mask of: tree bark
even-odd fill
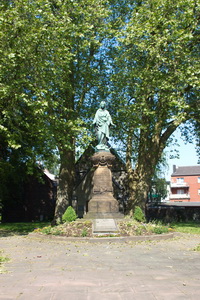
[[[151,185],[151,181],[154,175],[156,166],[161,158],[164,149],[166,145],[167,141],[170,136],[176,129],[180,123],[176,121],[171,121],[165,131],[161,135],[161,131],[158,127],[151,136],[147,130],[143,130],[141,129],[140,133],[138,149],[138,154],[137,163],[134,170],[132,169],[130,160],[131,156],[132,148],[132,141],[131,134],[128,138],[127,143],[127,155],[126,168],[128,176],[129,197],[128,210],[129,215],[133,215],[134,210],[136,206],[140,206],[145,213],[145,208],[148,194]]]
[[[58,224],[60,223],[62,219],[62,215],[63,215],[67,207],[72,204],[72,199],[74,183],[75,173],[75,162],[74,151],[72,150],[65,150],[61,152],[61,163],[59,176],[59,180],[57,192],[57,198],[55,212],[53,223],[54,224]]]

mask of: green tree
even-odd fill
[[[11,149],[23,148],[25,140],[24,133],[28,134],[27,150],[32,157],[37,157],[39,153],[43,159],[49,159],[52,153],[57,151],[60,157],[60,165],[58,195],[55,218],[59,220],[69,204],[73,190],[75,154],[75,145],[81,136],[81,142],[85,144],[88,138],[85,122],[88,117],[88,111],[93,103],[92,97],[99,88],[100,77],[104,66],[105,50],[100,52],[100,47],[105,48],[105,44],[110,32],[109,23],[105,20],[110,16],[107,7],[107,1],[101,0],[81,0],[77,1],[45,0],[30,1],[24,0],[9,1],[3,0],[1,4],[1,22],[0,26],[1,38],[0,58],[2,83],[1,88],[1,134],[5,136],[5,140]],[[31,144],[29,139],[34,140]]]
[[[150,189],[148,195],[148,202],[161,202],[162,199],[166,199],[165,198],[167,195],[167,183],[165,179],[164,178],[160,178],[154,175],[154,176],[151,183]]]
[[[72,197],[74,182],[75,144],[86,145],[90,136],[87,130],[88,122],[96,108],[96,102],[100,99],[108,99],[112,105],[110,109],[118,129],[115,133],[117,140],[123,142],[126,149],[126,163],[129,180],[130,198],[130,210],[136,205],[144,206],[151,180],[155,172],[155,168],[170,137],[177,127],[189,120],[199,121],[199,100],[197,96],[198,76],[198,46],[197,33],[198,7],[195,0],[116,1],[92,0],[32,0],[2,0],[0,4],[0,75],[1,79],[0,92],[0,121],[1,155],[0,168],[5,169],[6,164],[17,159],[11,160],[11,156],[23,161],[30,167],[39,160],[50,161],[59,155],[60,161],[58,196],[54,221],[60,220]]]
[[[148,0],[146,1],[134,1],[131,16],[124,25],[124,29],[118,36],[118,43],[115,50],[117,54],[114,63],[115,71],[112,79],[113,85],[113,105],[117,116],[115,122],[119,128],[118,137],[126,147],[126,165],[129,179],[130,201],[129,210],[133,211],[136,205],[144,208],[147,195],[157,165],[172,133],[182,124],[191,120],[199,121],[199,99],[197,95],[199,82],[198,75],[199,70],[198,49],[198,18],[199,8],[195,0],[158,0],[154,1]]]

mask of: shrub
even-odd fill
[[[145,216],[142,210],[139,206],[136,206],[134,212],[133,217],[136,221],[140,222],[144,222],[145,220]]]
[[[153,230],[153,233],[157,234],[168,233],[168,228],[164,226],[157,226],[159,227],[155,227]]]
[[[71,222],[76,220],[77,218],[76,212],[75,211],[70,205],[66,210],[62,217],[62,221],[65,222]]]

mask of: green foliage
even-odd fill
[[[2,257],[2,255],[3,251],[0,251],[0,266],[1,264],[1,263],[6,262],[10,261],[9,260],[9,258],[3,255]]]
[[[9,262],[10,260],[7,256],[3,255],[3,251],[0,250],[0,274],[4,273],[5,272],[7,271],[4,269],[4,264],[5,262]]]
[[[113,65],[114,70],[112,77],[113,102],[117,117],[114,121],[119,129],[116,133],[116,140],[125,146],[130,195],[134,207],[137,203],[141,206],[146,200],[151,181],[155,173],[155,169],[172,134],[180,125],[193,120],[199,121],[199,87],[198,77],[200,64],[196,61],[199,50],[198,37],[198,20],[199,8],[196,0],[162,0],[154,1],[135,1],[130,5],[131,15],[126,21],[125,25],[118,35],[118,43],[115,54],[115,59]],[[134,164],[134,173],[131,169]]]
[[[194,251],[200,251],[200,243],[198,246],[194,248]]]
[[[84,221],[85,220],[78,220],[70,222],[68,221],[62,224],[61,224],[54,226],[47,226],[43,228],[39,228],[34,231],[36,234],[37,232],[40,233],[50,235],[62,236],[71,237],[82,237],[91,236],[92,234],[92,222],[88,220]]]
[[[85,96],[98,81],[97,69],[102,60],[99,56],[99,49],[104,39],[108,36],[109,28],[106,22],[109,12],[104,1],[100,0],[96,1],[92,0],[66,1],[55,2],[43,0],[23,1],[16,1],[14,6],[4,1],[0,4],[1,12],[0,34],[1,44],[0,50],[1,56],[0,60],[2,84],[2,101],[0,105],[2,117],[0,129],[5,135],[10,147],[16,149],[21,147],[25,140],[23,134],[34,135],[34,143],[38,142],[38,147],[44,154],[43,142],[45,147],[69,149],[73,147],[70,137],[75,136],[78,140],[80,136],[86,142],[88,134],[83,120],[90,105]],[[83,109],[84,115],[79,115]]]
[[[42,233],[47,235],[51,234],[52,227],[51,226],[47,226],[43,228],[38,232],[42,232]],[[36,230],[36,232],[37,232],[37,231]]]
[[[62,217],[62,222],[71,222],[76,220],[77,218],[77,216],[75,210],[74,211],[73,207],[69,206],[66,210]]]
[[[86,237],[88,234],[88,232],[86,228],[85,227],[82,231],[81,235],[82,237]]]
[[[168,227],[164,226],[155,226],[152,231],[153,233],[158,234],[168,233],[169,232]]]
[[[58,187],[58,205],[61,201],[60,207],[64,207],[63,202],[70,198],[73,187],[75,145],[87,145],[91,138],[87,128],[87,118],[92,116],[91,105],[95,103],[91,99],[100,85],[107,85],[99,81],[105,77],[101,74],[106,67],[104,61],[105,53],[100,53],[100,49],[103,43],[108,37],[110,30],[109,22],[105,20],[109,17],[107,1],[97,0],[54,1],[48,0],[30,0],[13,1],[2,0],[0,4],[0,75],[1,79],[0,96],[0,137],[5,141],[3,150],[7,154],[2,158],[8,161],[15,152],[17,158],[15,163],[9,163],[15,167],[21,161],[27,164],[30,170],[37,161],[41,161],[50,168],[54,167],[55,157],[59,157],[60,169],[60,176],[69,169],[70,176],[64,176],[59,182],[65,183]],[[67,151],[71,151],[74,155],[70,160],[67,156]],[[6,201],[4,196],[2,201]]]
[[[31,232],[40,228],[46,227],[50,224],[46,222],[34,222],[28,223],[23,222],[19,223],[1,223],[0,226],[0,236],[15,235],[25,235],[30,233]]]
[[[174,223],[170,226],[175,230],[173,231],[179,232],[191,234],[200,234],[200,223],[198,222],[177,222],[179,223]]]
[[[159,202],[167,196],[167,184],[165,179],[163,178],[159,178],[156,173],[152,180],[150,187],[150,191],[148,197],[148,201],[153,202]]]
[[[144,222],[145,220],[145,216],[142,210],[139,206],[136,206],[133,214],[133,218],[137,221],[140,222]]]
[[[47,166],[56,168],[55,157],[59,159],[60,171],[59,191],[57,204],[64,209],[73,189],[75,146],[85,147],[91,139],[91,134],[88,128],[99,100],[103,98],[110,102],[110,109],[117,129],[114,133],[116,140],[121,142],[126,153],[127,168],[129,179],[130,198],[135,199],[140,206],[147,198],[147,194],[157,165],[172,133],[182,124],[189,120],[199,123],[199,104],[198,87],[199,83],[198,34],[198,20],[199,8],[195,0],[117,1],[91,0],[58,1],[44,0],[30,0],[12,1],[2,0],[0,4],[0,77],[1,81],[0,92],[0,136],[1,142],[0,161],[7,162],[11,168],[24,161],[27,167],[27,172],[32,172],[35,161],[43,161]],[[6,165],[2,163],[3,175],[2,182],[7,182]],[[8,189],[0,193],[0,201],[6,201]],[[134,179],[132,168],[133,162],[135,166]],[[72,151],[72,160],[67,154]],[[70,176],[66,176],[67,169]]]
[[[142,235],[143,231],[143,227],[142,229],[139,225],[135,230],[135,233],[138,237],[138,235]]]
[[[118,224],[119,230],[121,235],[129,236],[140,235],[145,235],[160,234],[167,233],[170,231],[169,227],[164,225],[161,223],[142,223],[137,221],[133,219],[131,219],[127,222],[128,221],[120,221]]]

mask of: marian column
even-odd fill
[[[93,188],[92,197],[89,202],[88,207],[88,217],[90,215],[98,218],[99,216],[103,215],[109,217],[116,215],[116,218],[119,213],[119,205],[117,200],[113,196],[112,174],[110,169],[115,158],[110,152],[108,144],[110,126],[114,125],[112,121],[111,117],[109,113],[105,108],[105,103],[106,102],[102,101],[99,108],[96,113],[93,123],[95,127],[98,143],[95,149],[96,153],[91,157],[91,160],[95,169],[93,179]]]

